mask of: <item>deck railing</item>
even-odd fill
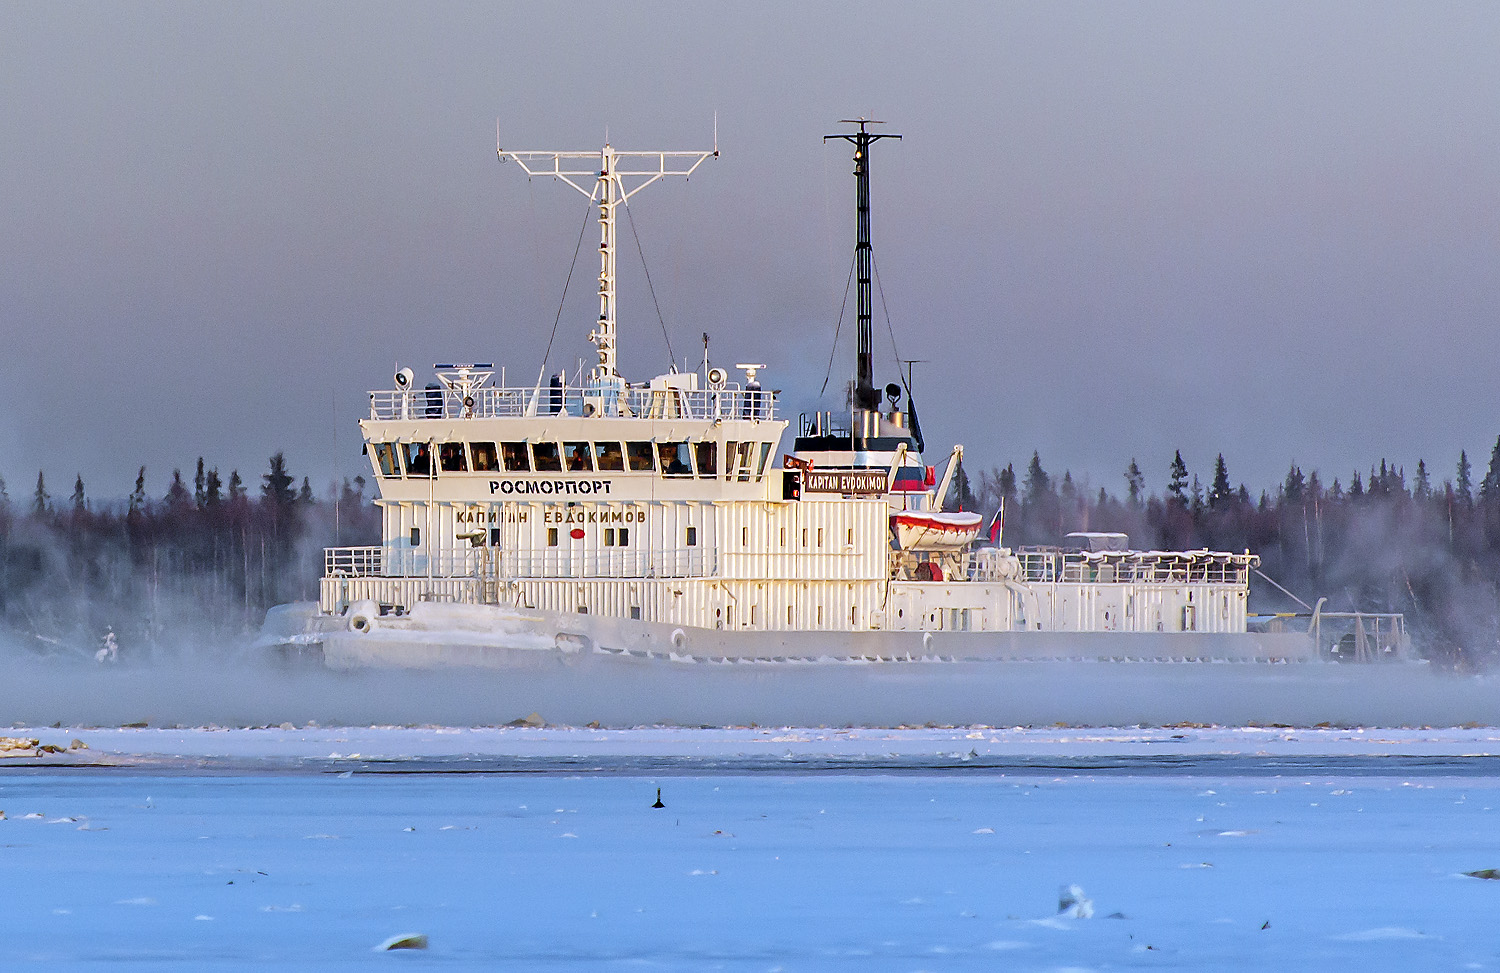
[[[717,572],[716,554],[703,547],[667,549],[621,548],[576,552],[561,548],[528,554],[494,548],[467,548],[426,553],[416,549],[392,546],[325,548],[325,577],[432,578],[436,579],[473,578],[512,580],[538,578],[673,578],[708,577]]]
[[[1161,584],[1204,583],[1244,585],[1248,583],[1249,572],[1259,560],[1255,555],[1203,551],[1181,552],[1135,551],[1107,552],[1083,552],[1048,549],[1021,549],[1015,552],[1020,568],[1018,580],[1032,582],[1134,583]]]
[[[456,391],[445,389],[407,390],[379,390],[370,392],[370,418],[378,420],[403,419],[510,418],[539,415],[602,416],[623,416],[663,419],[774,419],[776,408],[775,392],[730,386],[720,390],[697,390],[634,388],[481,388],[471,393],[471,405]]]

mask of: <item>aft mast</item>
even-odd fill
[[[598,361],[590,375],[595,386],[619,386],[622,382],[617,369],[616,338],[616,208],[647,186],[668,176],[689,177],[706,159],[719,157],[717,147],[709,151],[648,151],[620,152],[607,143],[597,152],[539,151],[507,151],[496,144],[499,161],[515,160],[529,176],[549,176],[559,179],[598,203],[601,236],[599,286],[600,309],[597,325],[588,337],[597,347]],[[598,168],[583,168],[579,160],[596,160]],[[592,184],[582,180],[593,178]]]

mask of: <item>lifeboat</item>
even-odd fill
[[[956,550],[969,545],[978,535],[983,518],[980,514],[972,512],[904,511],[890,515],[890,523],[898,547],[904,550]]]

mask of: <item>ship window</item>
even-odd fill
[[[559,540],[559,529],[555,527],[547,528],[546,540],[547,546],[552,547],[558,546]]]
[[[787,625],[791,627],[794,623],[794,610],[792,605],[788,605],[786,610],[787,620]]]
[[[752,628],[758,626],[758,605],[752,604],[750,607],[749,623]]]
[[[558,445],[554,442],[541,442],[532,445],[534,467],[537,472],[562,472],[562,463]]]
[[[590,444],[586,442],[565,442],[564,447],[568,472],[593,472]]]
[[[615,546],[615,528],[605,528],[603,532],[604,538],[604,544],[606,547]]]
[[[411,527],[409,533],[410,547],[416,547],[420,546],[420,528],[416,527]]]
[[[431,458],[428,443],[405,443],[404,448],[404,463],[407,475],[414,477],[430,477],[432,473]]]
[[[748,526],[744,526],[742,529],[742,547],[749,547],[748,532]]]
[[[733,479],[734,472],[734,466],[738,443],[734,441],[728,441],[726,445],[724,456],[725,466],[725,480]]]
[[[801,530],[801,546],[805,548],[807,544],[808,535],[806,527]]]
[[[686,546],[697,546],[698,542],[698,530],[696,526],[688,526],[686,529]]]
[[[784,526],[780,528],[780,545],[785,548],[787,537],[786,529]]]
[[[739,481],[746,482],[750,480],[752,472],[752,450],[756,444],[749,442],[740,442],[737,447],[735,464]]]
[[[711,478],[717,474],[717,442],[698,442],[694,444],[696,455],[698,476]]]
[[[594,446],[597,469],[602,472],[617,472],[625,470],[624,456],[619,442],[596,442]]]
[[[690,451],[687,442],[665,442],[657,445],[662,473],[666,476],[692,476]]]
[[[629,543],[629,528],[619,528],[618,532],[619,546],[627,546]]]
[[[655,470],[654,458],[655,454],[650,442],[627,442],[626,448],[629,470],[637,472],[651,472]]]
[[[496,448],[494,442],[470,442],[470,449],[473,471],[478,472],[495,472],[499,470]]]
[[[439,465],[442,472],[467,472],[467,463],[463,443],[450,443],[441,443],[438,448]]]
[[[401,475],[398,467],[394,445],[389,443],[374,444],[376,458],[381,477],[397,477]]]
[[[489,545],[493,547],[498,547],[502,544],[501,537],[501,529],[498,527],[491,527],[489,530]]]
[[[756,478],[761,479],[765,474],[772,447],[772,443],[766,442],[760,444],[760,452],[758,470]]]
[[[823,547],[824,541],[824,528],[817,528],[817,545],[819,548]]]
[[[531,468],[525,442],[506,442],[501,444],[501,451],[506,472],[529,472]]]

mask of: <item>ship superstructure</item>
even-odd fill
[[[718,152],[497,152],[532,176],[552,176],[590,197],[600,222],[599,315],[590,333],[598,359],[586,373],[550,375],[524,387],[497,385],[491,363],[440,363],[424,388],[410,369],[398,370],[392,389],[371,392],[361,429],[377,486],[383,526],[380,546],[328,549],[318,603],[275,609],[266,624],[267,642],[318,649],[330,664],[468,664],[510,666],[552,655],[675,661],[1026,659],[1072,658],[1293,661],[1317,658],[1316,644],[1303,633],[1250,633],[1247,604],[1253,553],[1133,551],[1102,535],[1083,535],[1071,549],[1019,551],[981,543],[978,513],[942,510],[963,447],[955,447],[941,476],[925,462],[908,390],[874,385],[870,346],[869,152],[878,135],[860,120],[857,131],[836,137],[853,142],[857,192],[858,358],[848,411],[801,417],[791,450],[782,451],[788,425],[775,393],[762,387],[763,362],[671,372],[631,383],[618,372],[615,276],[615,212],[628,198],[658,180],[689,175]],[[1399,621],[1375,631],[1370,652],[1384,653],[1400,646]]]

